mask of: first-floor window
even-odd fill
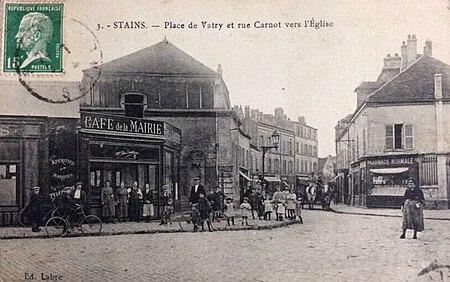
[[[410,124],[388,124],[385,128],[385,146],[386,150],[412,149],[413,149],[414,145],[413,126]]]

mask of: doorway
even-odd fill
[[[158,207],[159,203],[160,177],[159,164],[139,163],[95,162],[90,162],[89,187],[89,198],[91,213],[97,214],[101,214],[101,189],[103,188],[105,181],[110,181],[114,191],[120,186],[121,182],[124,182],[126,188],[132,187],[134,182],[137,181],[139,189],[144,190],[144,184],[149,183],[153,193],[152,196],[155,207],[155,214],[159,219],[160,212]]]

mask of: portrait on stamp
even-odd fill
[[[36,3],[32,4],[20,3],[5,3],[5,10],[4,48],[3,59],[3,72],[29,72],[52,73],[58,73],[63,71],[61,50],[62,44],[63,12],[63,4],[49,3]]]

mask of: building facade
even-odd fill
[[[1,107],[4,114],[0,118],[0,196],[0,225],[16,224],[18,212],[27,204],[31,187],[41,185],[43,193],[53,197],[58,196],[62,188],[82,180],[88,199],[90,213],[101,214],[100,191],[106,181],[110,181],[114,189],[122,182],[129,188],[136,181],[142,190],[147,182],[154,190],[154,201],[157,217],[161,214],[160,198],[162,186],[167,185],[171,189],[177,211],[189,205],[191,180],[199,176],[208,193],[219,186],[226,195],[238,201],[240,196],[239,182],[242,175],[249,176],[250,137],[241,130],[233,130],[240,127],[240,121],[231,106],[228,90],[222,78],[220,65],[217,71],[211,70],[169,42],[165,40],[159,43],[91,69],[84,70],[83,81],[66,84],[54,81],[34,83],[33,87],[43,87],[48,95],[61,95],[61,89],[68,89],[72,96],[84,95],[79,101],[63,104],[51,104],[35,100],[17,81],[3,88],[11,98]],[[41,111],[33,115],[38,105],[42,106]]]
[[[341,120],[336,129],[336,142],[337,164],[343,178],[348,174],[347,183],[341,180],[344,185],[344,201],[349,204],[373,207],[397,207],[401,205],[408,177],[413,177],[420,185],[424,192],[428,208],[449,208],[450,144],[450,126],[445,122],[450,116],[450,66],[432,57],[431,41],[426,41],[423,55],[417,55],[417,38],[411,34],[401,47],[401,56],[387,56],[384,60],[383,70],[376,82],[363,82],[356,90],[358,97],[357,109],[351,117]]]
[[[318,152],[317,129],[306,124],[304,117],[300,117],[297,122],[292,121],[287,117],[282,108],[276,108],[273,114],[265,114],[256,109],[251,109],[246,105],[243,112],[241,107],[235,107],[243,121],[243,130],[250,135],[251,153],[251,165],[250,169],[251,173],[250,177],[253,179],[253,185],[258,188],[259,183],[257,180],[261,178],[263,173],[262,157],[263,153],[262,146],[273,146],[272,134],[276,131],[280,134],[278,149],[268,149],[265,155],[264,174],[269,190],[273,191],[277,185],[282,185],[291,188],[298,188],[306,183],[305,181],[311,172],[318,173]]]

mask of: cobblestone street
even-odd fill
[[[450,280],[450,271],[444,268],[433,270],[422,276],[417,275],[435,259],[439,264],[450,265],[450,221],[426,220],[426,232],[419,234],[419,240],[410,239],[412,234],[407,233],[408,239],[399,240],[401,218],[363,216],[304,210],[305,223],[277,229],[257,231],[252,230],[208,233],[183,233],[131,235],[79,238],[12,240],[0,240],[0,268],[2,281],[23,281],[32,274],[36,282],[51,275],[61,281],[178,281],[182,280],[201,281],[406,281]]]

